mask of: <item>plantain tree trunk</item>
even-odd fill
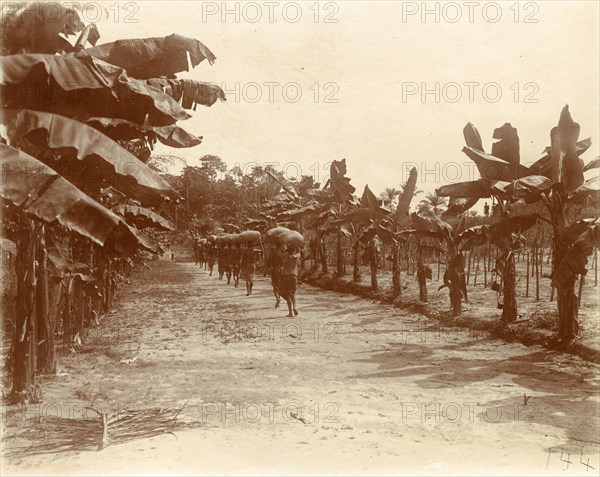
[[[326,242],[326,235],[322,234],[320,236],[319,244],[318,242],[320,248],[321,262],[322,270],[323,274],[328,274],[328,262]]]
[[[552,217],[554,233],[553,236],[553,265],[552,282],[556,289],[559,318],[558,335],[559,339],[569,341],[576,337],[579,333],[578,312],[578,306],[575,291],[576,274],[572,273],[567,276],[557,276],[556,268],[559,262],[555,257],[560,257],[564,251],[559,249],[563,233],[567,224],[564,208],[562,206],[562,197],[555,195],[557,191],[553,191],[553,195],[554,205]]]
[[[344,264],[343,241],[343,236],[342,232],[338,228],[337,236],[336,265],[337,268],[336,275],[341,278],[344,274]]]
[[[360,261],[360,242],[357,240],[353,248],[353,282],[361,282]]]
[[[33,396],[34,391],[36,364],[36,327],[35,306],[36,284],[36,254],[38,242],[40,238],[39,230],[41,226],[28,218],[22,218],[19,224],[19,232],[17,242],[16,267],[17,284],[16,305],[16,323],[12,346],[12,393],[15,401],[23,401]]]
[[[392,268],[393,297],[395,299],[402,295],[401,279],[400,260],[400,245],[397,243],[393,243]]]
[[[37,253],[38,268],[37,273],[36,300],[36,316],[37,322],[36,326],[38,334],[37,370],[42,374],[51,374],[55,372],[55,355],[54,324],[51,319],[49,303],[48,275],[47,266],[47,254],[44,235],[42,232]]]
[[[515,257],[513,252],[509,252],[507,256],[503,271],[503,302],[502,321],[509,323],[516,321],[517,315],[516,284]]]
[[[428,271],[423,262],[423,252],[421,244],[421,239],[417,237],[417,244],[416,242],[417,252],[417,277],[419,288],[419,298],[421,302],[426,303],[428,302],[428,295],[426,283],[426,279],[428,275]]]
[[[371,280],[371,287],[375,292],[378,288],[377,271],[378,273],[378,254],[375,239],[370,240],[370,258]]]
[[[465,278],[464,271],[464,257],[461,253],[457,253],[455,245],[448,245],[448,262],[447,269],[444,275],[444,285],[449,288],[449,296],[451,304],[452,313],[455,317],[462,313],[462,300],[464,295],[465,300],[467,299]]]

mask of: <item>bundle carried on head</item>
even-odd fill
[[[284,233],[289,232],[291,231],[287,228],[278,226],[270,229],[266,232],[266,240],[269,242],[277,242],[279,241],[278,237]]]
[[[261,241],[261,236],[260,232],[252,230],[248,230],[244,231],[239,234],[239,238],[242,243],[250,244],[255,243],[260,243]]]
[[[278,236],[278,241],[283,244],[287,246],[293,246],[299,248],[303,247],[304,243],[304,237],[298,232],[293,230],[289,230],[284,232]]]
[[[284,245],[288,246],[302,247],[304,244],[304,237],[299,232],[289,229],[285,227],[278,226],[271,229],[266,232],[266,238],[268,242],[284,244]]]

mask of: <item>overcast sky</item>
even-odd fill
[[[461,150],[464,144],[462,129],[469,120],[478,128],[488,153],[491,149],[493,129],[509,122],[519,130],[522,163],[534,162],[549,143],[549,129],[557,123],[562,106],[569,104],[573,118],[581,124],[581,138],[592,136],[593,146],[583,157],[587,162],[599,154],[599,2],[555,1],[521,2],[427,2],[428,14],[420,2],[240,2],[140,1],[122,2],[119,18],[109,9],[110,18],[98,22],[102,43],[118,39],[168,35],[174,32],[201,40],[218,58],[212,67],[206,61],[184,77],[217,83],[227,90],[228,100],[210,108],[200,107],[182,127],[205,138],[196,148],[175,150],[159,145],[154,153],[179,155],[195,166],[203,154],[218,154],[229,166],[274,163],[295,178],[298,164],[302,173],[324,179],[331,160],[347,158],[348,174],[360,192],[366,183],[378,194],[386,187],[396,187],[407,178],[406,164],[418,163],[420,189],[432,190],[444,183],[478,178]],[[422,97],[423,86],[431,92]],[[138,23],[125,23],[126,16]]]

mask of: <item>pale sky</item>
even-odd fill
[[[511,2],[426,2],[431,13],[422,18],[423,2],[369,1],[311,2],[219,2],[139,1],[121,3],[121,16],[97,22],[102,36],[100,43],[122,38],[140,38],[177,33],[200,40],[218,57],[213,67],[206,62],[182,77],[217,83],[227,90],[228,101],[209,108],[199,106],[192,118],[178,125],[205,138],[202,144],[192,149],[155,148],[155,154],[174,154],[185,158],[189,165],[197,165],[200,156],[215,153],[231,166],[274,163],[280,170],[286,163],[289,177],[296,177],[298,163],[302,173],[325,179],[330,161],[347,158],[348,174],[359,193],[367,183],[375,193],[402,183],[407,177],[406,163],[417,163],[420,177],[417,187],[429,191],[445,183],[476,179],[468,158],[461,152],[464,142],[461,129],[471,120],[479,130],[487,152],[491,151],[493,129],[509,122],[519,130],[522,164],[536,161],[549,143],[549,130],[556,124],[562,107],[568,103],[574,120],[581,124],[581,139],[592,136],[593,146],[583,157],[586,162],[599,155],[599,1]],[[127,12],[139,23],[124,23]],[[422,86],[432,91],[422,99]],[[293,103],[298,90],[303,95]],[[434,93],[439,83],[439,99]]]

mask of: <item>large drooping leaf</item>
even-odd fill
[[[138,206],[132,205],[119,205],[113,211],[124,217],[127,222],[139,229],[142,229],[150,227],[160,230],[167,231],[174,231],[175,229],[174,225],[152,210]]]
[[[298,198],[299,196],[294,186],[282,173],[269,168],[265,170],[265,174],[275,183],[280,185],[287,194],[289,194],[295,198]]]
[[[340,202],[351,202],[353,198],[352,195],[356,190],[350,183],[350,178],[344,176],[347,173],[346,160],[342,158],[341,162],[336,160],[331,163],[330,170],[330,177],[326,185],[329,185],[334,192],[336,199]]]
[[[502,189],[506,195],[513,199],[525,199],[526,203],[533,203],[539,200],[542,194],[550,190],[554,182],[550,179],[541,175],[530,175],[512,182]]]
[[[550,155],[551,147],[547,147],[544,152],[544,156],[537,161],[529,167],[531,174],[536,175],[543,175],[549,178],[552,178],[552,166],[551,159]],[[587,138],[576,143],[576,151],[578,155],[580,155],[587,151],[591,147],[592,143],[591,138]],[[591,166],[583,169],[588,171],[588,169],[595,166]]]
[[[381,221],[374,222],[370,224],[366,227],[363,230],[359,240],[364,243],[371,241],[375,236],[379,237],[383,241],[388,243],[392,242],[395,238],[393,231],[393,227],[391,223],[387,220],[379,220]]]
[[[333,221],[332,225],[338,226],[339,225],[351,223],[362,225],[368,225],[374,222],[376,222],[387,217],[387,214],[381,213],[369,207],[364,207],[353,210],[342,217],[344,218]]]
[[[278,216],[288,218],[298,218],[309,215],[313,215],[319,213],[323,210],[323,205],[317,202],[314,202],[305,206],[294,209],[281,212]]]
[[[148,124],[140,125],[124,119],[104,118],[92,117],[85,122],[94,127],[113,139],[127,140],[138,139],[143,139],[152,144],[158,139],[162,143],[171,147],[180,148],[194,147],[202,142],[202,136],[195,136],[174,124],[160,127],[147,125]]]
[[[533,226],[538,222],[539,218],[538,214],[531,214],[529,215],[525,215],[506,218],[494,224],[490,225],[488,230],[490,242],[500,248],[503,252],[507,252],[510,248],[513,234],[521,234]]]
[[[410,204],[415,194],[417,180],[418,176],[417,169],[413,167],[399,197],[398,202],[395,213],[396,218],[399,220],[407,216],[410,206]]]
[[[65,117],[49,113],[21,109],[7,125],[7,132],[10,143],[39,157],[40,151],[49,149],[58,153],[59,161],[54,160],[56,153],[49,158],[46,154],[43,159],[64,176],[87,192],[97,192],[102,188],[110,185],[143,204],[153,205],[160,202],[162,196],[178,197],[176,193],[166,181],[149,167],[109,138],[90,126]]]
[[[474,161],[482,178],[487,180],[496,181],[511,181],[531,174],[527,168],[519,164],[510,164],[492,155],[489,155],[468,146],[462,150],[470,159]]]
[[[484,152],[484,150],[479,132],[478,131],[473,124],[469,122],[464,128],[463,131],[464,138],[467,146],[480,151]]]
[[[435,190],[436,195],[442,197],[469,198],[475,199],[492,197],[493,193],[492,185],[493,186],[495,182],[483,179],[478,180],[445,185]]]
[[[511,164],[517,168],[520,163],[519,139],[516,128],[512,127],[510,123],[505,123],[502,127],[495,129],[492,138],[500,140],[492,144],[492,156],[503,160]]]
[[[477,226],[471,227],[462,232],[458,235],[456,241],[456,245],[460,247],[461,250],[469,249],[473,247],[481,245],[487,242],[489,238],[489,225],[481,225]]]
[[[131,77],[144,79],[165,76],[170,77],[177,73],[188,70],[188,53],[192,69],[206,59],[212,64],[217,58],[206,46],[196,39],[188,38],[177,34],[173,34],[165,37],[157,37],[141,39],[127,39],[100,45],[77,52],[76,56],[92,56],[127,70]]]
[[[16,109],[28,108],[53,112],[83,119],[91,117],[105,117],[126,119],[142,125],[147,121],[152,126],[163,126],[191,117],[171,96],[141,80],[130,78],[123,69],[91,57],[81,57],[32,54],[24,54],[0,57],[0,64],[3,107]]]
[[[579,157],[577,151],[577,141],[579,136],[580,128],[579,124],[572,120],[567,104],[561,112],[558,126],[552,129],[551,134],[551,159],[552,179],[556,182],[562,183],[566,192],[570,192],[576,189],[584,182],[583,167],[583,162]]]
[[[326,201],[332,198],[332,193],[328,190],[314,189],[310,188],[305,191],[305,194],[310,197],[313,197],[320,200],[325,201]]]
[[[442,217],[444,219],[450,217],[454,217],[464,213],[473,207],[479,200],[479,198],[462,198],[450,196],[447,210],[443,212]]]
[[[2,54],[12,54],[21,52],[54,54],[58,52],[72,50],[71,44],[60,35],[68,36],[73,35],[82,30],[84,25],[76,9],[72,5],[66,6],[58,2],[34,2],[30,3],[4,2],[2,10]]]
[[[360,202],[360,208],[369,208],[375,211],[380,214],[385,215],[390,211],[379,206],[379,201],[372,191],[369,188],[366,184]]]
[[[102,246],[110,247],[119,253],[132,253],[138,244],[138,239],[125,222],[112,212],[85,194],[46,165],[22,151],[0,143],[0,159],[3,175],[3,185],[0,191],[2,198],[36,218],[50,224],[58,223]]]
[[[600,168],[600,156],[597,156],[597,157],[584,166],[583,172],[586,172],[594,168]],[[579,152],[578,150],[578,154],[580,154]]]
[[[184,109],[189,109],[193,108],[195,111],[198,104],[210,107],[219,100],[224,101],[226,100],[224,91],[221,87],[214,83],[202,82],[189,79],[177,80],[179,79],[153,78],[146,81],[149,85],[163,91],[181,104]]]
[[[435,215],[425,217],[417,213],[413,212],[411,215],[411,219],[415,228],[415,233],[418,235],[429,236],[443,240],[451,240],[452,234],[452,227]]]
[[[600,224],[593,222],[582,221],[571,225],[560,234],[557,238],[557,252],[554,259],[557,261],[552,278],[554,286],[560,287],[566,282],[572,281],[575,275],[584,275],[587,273],[586,266],[588,258],[592,253],[594,247],[600,246]]]

